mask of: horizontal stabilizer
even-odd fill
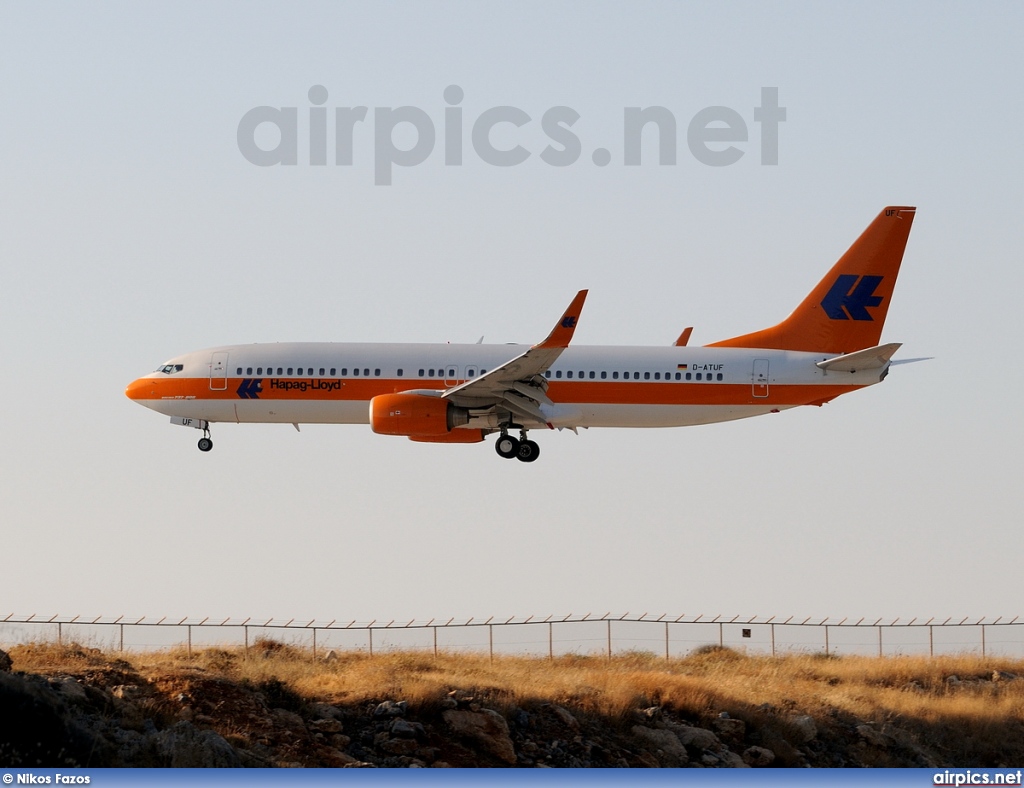
[[[855,372],[861,370],[879,369],[885,367],[890,361],[893,354],[901,347],[901,343],[891,343],[866,349],[817,362],[816,366],[827,371],[834,371]]]

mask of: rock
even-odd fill
[[[891,745],[893,742],[891,738],[878,731],[866,724],[856,726],[856,730],[864,742],[870,745],[885,748]]]
[[[12,670],[13,662],[10,656],[4,651],[0,649],[0,672],[11,672]]]
[[[757,746],[751,746],[742,752],[742,758],[745,763],[752,767],[765,767],[770,765],[775,759],[775,754],[769,749]]]
[[[507,723],[503,717],[493,710],[483,709],[479,711],[457,710],[448,709],[442,713],[443,719],[454,732],[476,742],[486,751],[508,764],[516,764],[516,754]]]
[[[376,706],[372,714],[373,717],[377,719],[391,717],[397,717],[404,716],[407,711],[407,702],[386,700]]]
[[[713,732],[706,729],[684,725],[673,725],[669,728],[679,739],[684,746],[699,749],[717,749],[721,747],[721,742]]]
[[[240,767],[242,763],[238,755],[227,741],[217,733],[209,730],[199,730],[187,721],[181,721],[154,736],[157,751],[167,761],[167,765],[174,768],[209,767]]]
[[[1011,681],[1018,678],[1016,674],[1000,670],[993,670],[991,681],[995,682],[1004,681]],[[0,670],[2,670],[2,657],[0,657]]]
[[[413,739],[389,738],[377,744],[378,748],[384,752],[393,755],[410,755],[417,750],[419,744]]]
[[[396,718],[391,724],[390,730],[392,735],[399,738],[412,739],[426,739],[426,731],[423,725],[418,722],[410,722],[400,718]]]
[[[580,727],[578,722],[571,712],[559,705],[552,705],[551,710],[561,723],[565,725],[574,731],[579,731]]]
[[[342,713],[340,709],[333,705],[325,703],[316,703],[311,705],[310,710],[313,717],[317,719],[329,719],[342,720]]]
[[[310,721],[307,725],[308,729],[313,733],[332,734],[342,733],[343,728],[342,723],[336,719],[317,719]]]
[[[306,723],[300,715],[282,708],[276,708],[272,710],[272,718],[276,724],[300,736],[304,736],[307,732]]]
[[[734,739],[742,739],[745,734],[746,727],[744,721],[726,717],[720,717],[712,720],[712,725],[719,736]]]
[[[800,715],[791,719],[791,723],[796,731],[798,738],[798,743],[806,743],[814,740],[817,736],[817,727],[813,718],[809,715]]]
[[[88,701],[84,686],[75,679],[68,677],[60,681],[56,688],[67,699],[76,702],[84,703]]]
[[[962,683],[960,679],[957,675],[954,674],[949,676],[945,679],[946,684],[950,686],[957,686]]]
[[[729,750],[725,750],[724,752],[719,753],[719,758],[722,766],[729,768],[750,768],[749,766],[740,755]]]
[[[662,754],[661,765],[670,766],[681,766],[686,764],[689,759],[685,748],[677,736],[669,730],[653,729],[638,725],[634,725],[631,730],[634,736],[646,746],[653,748]]]
[[[120,685],[114,686],[111,690],[111,694],[115,699],[122,700],[134,700],[144,696],[148,693],[140,686],[133,684],[128,685]],[[186,699],[182,693],[179,702]]]

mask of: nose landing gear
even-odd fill
[[[499,456],[508,459],[514,458],[527,463],[535,461],[539,457],[540,448],[537,443],[527,438],[527,431],[523,428],[518,439],[508,434],[507,430],[503,429],[500,434],[495,444],[495,449]]]

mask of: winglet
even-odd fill
[[[540,344],[533,346],[537,349],[551,349],[568,347],[578,323],[578,319],[589,290],[580,290],[546,339]]]
[[[693,327],[686,327],[682,332],[675,342],[673,346],[682,347],[687,345],[693,330]]]

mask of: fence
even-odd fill
[[[26,642],[39,639],[99,641],[119,650],[185,645],[191,657],[193,644],[243,647],[247,656],[254,636],[284,637],[310,649],[314,660],[329,649],[364,650],[372,655],[383,650],[461,650],[488,653],[545,655],[550,658],[567,653],[599,653],[611,658],[616,652],[645,651],[671,658],[685,655],[697,647],[711,644],[740,648],[749,653],[813,652],[886,654],[979,652],[983,655],[1024,656],[1024,621],[999,618],[892,621],[813,619],[706,616],[605,615],[526,617],[395,622],[359,622],[232,619],[94,618],[10,614],[0,618],[0,643]],[[141,633],[160,633],[164,640],[138,642],[137,636]],[[220,634],[220,640],[209,640],[210,633]],[[230,631],[234,636],[230,641],[223,638]]]

